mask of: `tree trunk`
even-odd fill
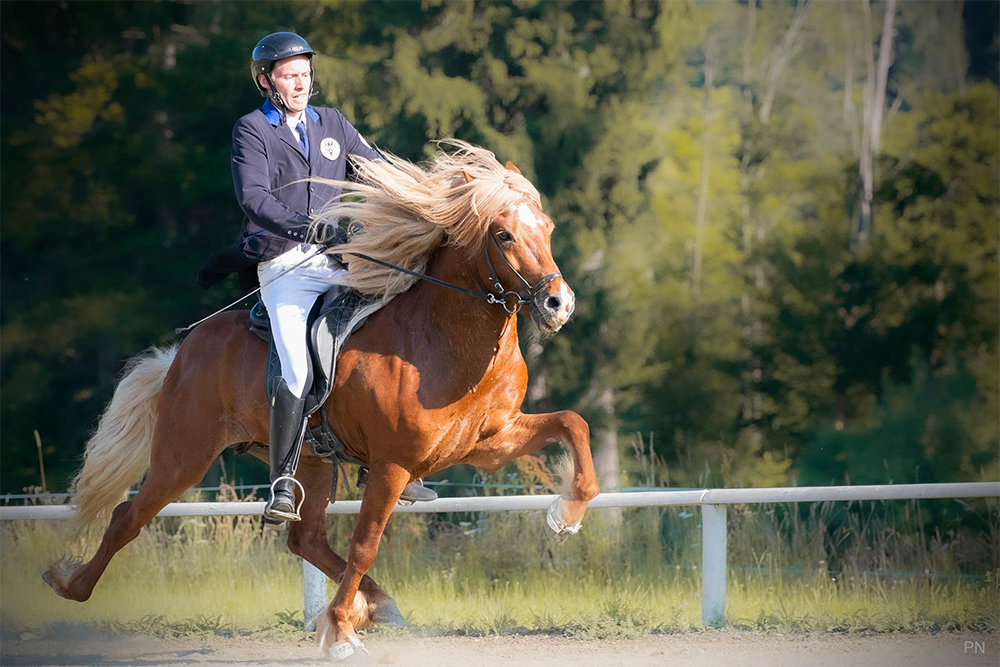
[[[875,223],[873,213],[874,162],[880,151],[881,130],[884,114],[888,70],[892,60],[892,47],[894,35],[894,23],[896,12],[896,0],[887,0],[882,31],[879,42],[879,54],[876,62],[872,42],[870,0],[863,0],[867,75],[864,91],[863,127],[859,171],[862,186],[860,206],[860,217],[855,246],[862,247],[875,232]]]
[[[592,444],[594,465],[602,492],[618,491],[620,471],[618,439],[618,422],[615,411],[615,396],[613,388],[605,387],[600,393],[597,400],[597,406],[601,414],[600,424],[593,431]],[[622,522],[622,512],[620,508],[603,509],[609,528],[618,529]]]
[[[547,390],[545,370],[541,360],[544,349],[541,342],[541,332],[535,327],[529,327],[523,339],[525,343],[523,347],[525,362],[528,370],[529,380],[526,396],[525,406],[529,412],[538,412],[542,411],[539,406],[547,396]]]
[[[782,39],[770,54],[770,62],[767,69],[767,84],[765,88],[760,111],[760,120],[764,126],[768,124],[775,96],[782,77],[784,68],[799,48],[797,37],[799,32],[809,13],[811,6],[809,0],[800,0],[797,4],[792,20]]]
[[[615,412],[615,399],[614,390],[608,387],[603,390],[598,399],[598,407],[602,414],[601,425],[594,430],[593,445],[593,459],[598,478],[602,491],[618,490],[619,486],[619,476],[620,472],[618,442],[618,422]]]
[[[703,246],[704,231],[706,223],[711,159],[711,129],[712,117],[711,94],[714,86],[716,47],[715,36],[709,36],[704,67],[704,113],[703,152],[701,164],[701,177],[697,205],[695,228],[695,239],[692,278],[692,304],[689,336],[690,354],[694,358],[698,334],[698,311],[700,303]]]

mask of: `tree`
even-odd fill
[[[87,434],[106,403],[124,360],[151,344],[174,342],[173,329],[207,314],[236,295],[233,287],[202,294],[194,282],[199,264],[209,253],[227,246],[238,231],[241,215],[233,199],[229,164],[230,134],[233,121],[259,100],[249,82],[247,33],[264,35],[276,24],[294,25],[299,8],[278,9],[249,5],[44,3],[3,5],[0,31],[5,98],[0,133],[4,162],[2,212],[2,349],[3,481],[16,489],[37,479],[33,429],[40,431],[51,487],[61,487],[77,466]]]
[[[0,59],[6,103],[0,111],[3,170],[0,336],[3,487],[16,488],[37,480],[33,429],[40,430],[52,487],[67,478],[125,360],[150,344],[174,342],[173,328],[200,318],[240,295],[233,283],[203,293],[193,287],[203,257],[228,245],[240,226],[229,173],[229,138],[233,120],[261,102],[246,73],[249,50],[258,38],[280,28],[301,31],[317,49],[318,103],[338,105],[371,142],[411,160],[421,160],[445,134],[480,143],[516,163],[539,188],[555,222],[554,255],[577,294],[576,320],[556,338],[525,337],[532,382],[528,408],[573,407],[589,419],[605,488],[614,488],[635,465],[618,444],[625,433],[649,433],[677,483],[777,484],[796,474],[827,479],[846,473],[814,447],[867,447],[880,433],[904,421],[931,451],[953,436],[962,455],[920,454],[945,479],[995,471],[997,400],[997,199],[996,20],[986,3],[890,3],[764,0],[700,4],[674,1],[469,3],[431,0],[427,2],[0,4]],[[871,217],[877,216],[878,233],[852,245],[866,195],[862,163],[870,178]],[[941,395],[941,409],[903,410],[892,401],[932,406]]]

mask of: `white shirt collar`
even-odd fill
[[[299,117],[295,117],[291,115],[286,114],[286,122],[291,130],[295,132],[299,123],[301,122],[306,123],[306,115],[304,111],[299,113]]]

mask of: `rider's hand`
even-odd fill
[[[348,241],[348,231],[336,224],[330,223],[326,223],[318,226],[316,236],[318,244],[328,247],[345,243]]]

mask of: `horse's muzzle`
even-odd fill
[[[556,333],[570,318],[575,308],[575,295],[566,282],[560,278],[549,283],[533,297],[531,315],[533,322],[544,333]]]

